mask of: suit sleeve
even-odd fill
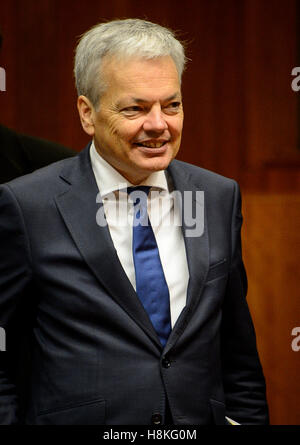
[[[16,379],[16,371],[14,367],[16,360],[15,340],[16,336],[22,336],[20,325],[17,321],[18,308],[24,294],[25,289],[30,280],[29,253],[28,238],[27,240],[21,209],[14,195],[8,185],[0,186],[0,303],[0,326],[5,334],[5,341],[4,350],[0,351],[0,424],[14,424],[18,423],[18,409],[19,405],[18,401]]]
[[[234,191],[231,236],[231,264],[226,294],[224,299],[221,338],[222,368],[223,381],[225,393],[226,412],[227,416],[242,424],[268,424],[268,409],[266,399],[266,393],[265,382],[257,350],[255,332],[246,300],[247,288],[247,278],[242,258],[241,239],[241,230],[242,222],[240,193],[238,185],[234,182]]]

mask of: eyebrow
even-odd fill
[[[166,102],[171,101],[177,98],[181,100],[181,94],[180,92],[176,92],[176,93],[168,97],[161,102]],[[146,103],[150,102],[146,99],[133,97],[130,97],[129,100],[130,101],[137,103]],[[120,100],[117,104],[117,106],[122,106],[122,105],[124,102],[124,100]]]

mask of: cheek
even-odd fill
[[[137,120],[133,120],[135,121],[129,121],[123,122],[123,124],[119,126],[118,131],[119,137],[125,141],[126,142],[131,143],[136,137],[142,129],[142,124]]]
[[[176,123],[176,129],[179,134],[181,134],[183,127],[183,116],[182,116],[179,118],[178,119]]]
[[[180,116],[176,117],[175,117],[167,121],[169,131],[173,137],[177,137],[181,135],[182,130],[183,126],[183,118]]]
[[[104,138],[108,140],[111,139],[115,139],[119,137],[120,129],[121,129],[120,120],[117,115],[106,110],[104,111],[106,112],[99,113],[97,117],[97,128],[99,137],[101,138],[106,137]]]
[[[119,138],[120,131],[120,127],[117,118],[111,117],[107,122],[107,131],[109,135],[115,138]]]

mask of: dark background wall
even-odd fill
[[[258,345],[267,381],[271,420],[272,424],[300,424],[299,398],[300,394],[299,373],[300,353],[292,350],[292,329],[300,324],[300,311],[298,283],[300,256],[300,151],[298,146],[298,103],[300,95],[291,89],[291,69],[300,64],[297,43],[297,0],[189,0],[185,2],[173,0],[142,2],[138,0],[112,0],[105,2],[94,0],[9,0],[1,3],[0,20],[4,35],[3,49],[0,64],[7,71],[6,92],[0,92],[0,122],[21,132],[57,141],[80,151],[89,140],[81,129],[76,109],[76,96],[72,72],[73,52],[78,36],[99,21],[115,18],[137,17],[151,20],[178,30],[180,37],[188,42],[188,56],[191,60],[184,76],[183,88],[185,115],[185,125],[182,146],[179,158],[236,179],[241,185],[245,221],[243,231],[244,256],[249,280],[249,303],[256,327]]]

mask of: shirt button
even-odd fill
[[[152,415],[151,420],[151,424],[157,425],[161,425],[162,423],[162,418],[161,414],[157,413],[156,413]]]
[[[171,363],[169,359],[170,358],[164,357],[162,359],[162,366],[165,368],[169,368],[171,365]]]

